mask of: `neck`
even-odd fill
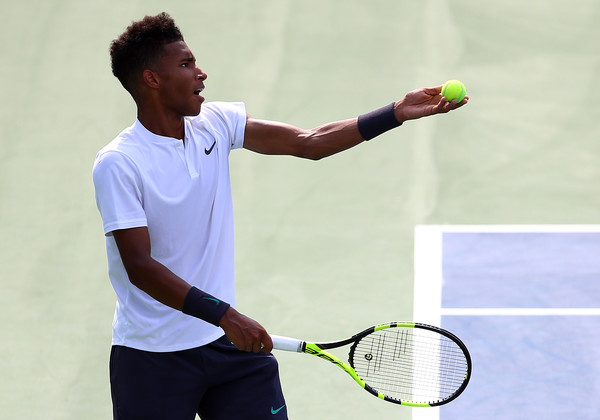
[[[184,120],[181,116],[168,115],[162,112],[151,112],[138,108],[137,118],[147,130],[157,135],[165,137],[169,137],[183,140],[185,135]]]

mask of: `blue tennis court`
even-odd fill
[[[481,419],[521,419],[542,418],[552,420],[571,418],[595,420],[600,417],[600,402],[596,397],[600,389],[600,311],[598,301],[600,294],[600,226],[421,226],[416,229],[415,268],[415,320],[441,325],[461,337],[470,350],[473,361],[473,376],[465,393],[449,405],[433,410],[414,410],[414,420]]]

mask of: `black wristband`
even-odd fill
[[[395,103],[391,103],[391,104],[365,114],[360,115],[358,118],[358,129],[363,139],[367,141],[375,137],[401,125],[396,118],[394,112],[394,107]]]
[[[214,325],[218,326],[221,319],[225,312],[230,306],[229,304],[218,299],[211,295],[206,293],[195,287],[192,287],[186,296],[183,306],[182,312],[188,315],[194,316]]]

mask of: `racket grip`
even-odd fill
[[[273,342],[273,348],[279,350],[302,353],[303,342],[302,340],[286,337],[275,335],[270,335]]]

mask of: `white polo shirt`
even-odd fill
[[[244,103],[204,103],[198,116],[185,118],[185,141],[156,135],[147,130],[138,120],[99,152],[94,163],[93,174],[97,205],[102,217],[107,248],[109,277],[117,296],[117,302],[113,324],[113,345],[121,345],[143,350],[161,352],[181,350],[200,346],[213,341],[223,335],[222,329],[161,304],[130,282],[112,235],[114,230],[146,226],[149,232],[153,258],[192,285],[235,306],[233,215],[228,157],[231,150],[243,146],[246,112]]]

